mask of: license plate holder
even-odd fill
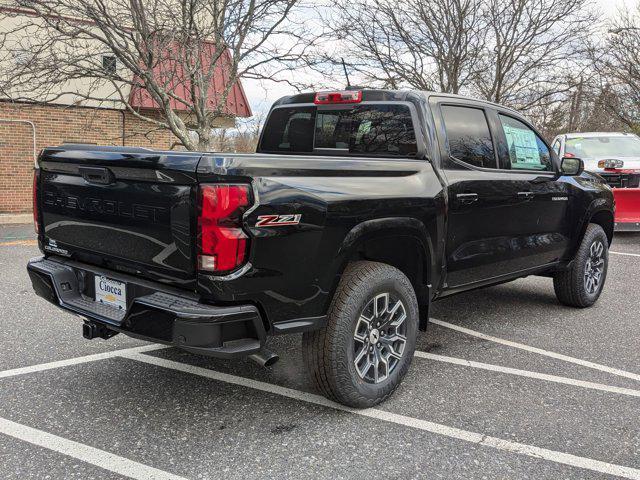
[[[105,276],[95,275],[95,301],[98,303],[105,304],[125,311],[127,306],[126,299],[126,283],[109,278]]]

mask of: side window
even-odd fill
[[[507,142],[509,152],[510,168],[516,170],[524,170],[553,171],[553,166],[549,149],[535,132],[525,124],[511,117],[504,115],[499,115],[500,120]]]
[[[559,157],[560,154],[560,150],[561,144],[559,139],[558,139],[553,143],[552,148]]]
[[[496,161],[493,144],[486,116],[482,109],[461,106],[443,105],[441,109],[444,122],[450,156],[475,167],[496,168]]]

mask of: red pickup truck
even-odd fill
[[[615,231],[640,231],[640,138],[636,134],[609,132],[588,132],[586,133],[571,133],[559,135],[554,139],[553,148],[560,157],[577,157],[583,160],[587,171],[595,172],[604,178],[608,185],[613,188],[616,206],[615,219]]]

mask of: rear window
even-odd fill
[[[336,155],[350,155],[415,156],[417,151],[416,137],[409,108],[405,105],[363,105],[352,107],[333,106],[329,107],[286,107],[273,110],[264,129],[260,151],[276,153],[312,153]]]

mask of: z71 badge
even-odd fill
[[[284,215],[262,215],[257,217],[256,227],[272,227],[292,225],[296,225],[300,223],[301,218],[302,214],[288,214]]]

